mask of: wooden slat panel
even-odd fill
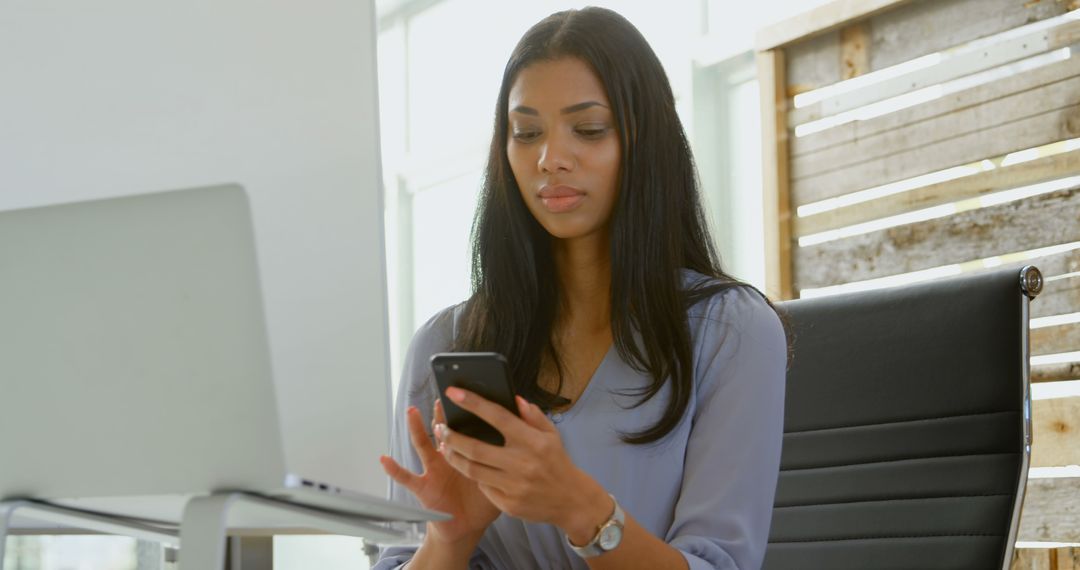
[[[1033,265],[1037,267],[1045,279],[1049,279],[1071,273],[1080,271],[1080,250],[1072,250],[1036,258],[1014,264],[1018,269],[1027,265]],[[1044,284],[1044,291],[1036,297],[1035,304],[1044,299],[1043,294],[1053,287],[1055,282]]]
[[[983,103],[1059,81],[1080,74],[1080,58],[1070,58],[1018,74],[1003,81],[996,81],[947,95],[936,100],[864,121],[856,121],[805,136],[792,139],[791,150],[793,157],[865,138],[910,124],[925,121]]]
[[[999,266],[970,268],[963,272],[972,274],[989,271],[996,271],[1008,268],[1013,268],[1019,273],[1020,269],[1026,266],[1035,266],[1043,274],[1044,281],[1050,279],[1070,273],[1080,271],[1080,248],[1039,257],[1016,261],[1008,261]],[[1045,295],[1059,289],[1068,279],[1056,280],[1044,284],[1043,290],[1032,303],[1032,307],[1046,300]],[[1075,311],[1062,311],[1054,314],[1062,314]],[[1073,286],[1080,286],[1080,280],[1077,280]],[[1015,255],[1006,253],[1006,256]]]
[[[1031,366],[1030,377],[1031,382],[1047,382],[1076,380],[1080,379],[1080,362],[1075,363]]]
[[[798,237],[866,222],[890,216],[976,197],[1002,190],[1033,184],[1080,173],[1080,150],[1075,150],[1030,161],[998,168],[962,178],[939,183],[809,216],[794,218],[794,235]]]
[[[1080,351],[1080,324],[1072,324],[1040,328],[1031,330],[1030,346],[1032,355],[1041,355],[1067,352]],[[1080,440],[1077,444],[1080,450]]]
[[[846,111],[852,111],[871,104],[907,94],[914,90],[930,87],[992,69],[1071,45],[1080,39],[1080,22],[1067,21],[1048,31],[1036,31],[1020,37],[1013,37],[982,49],[968,49],[954,54],[948,59],[938,64],[886,79],[869,86],[836,95],[794,110],[789,117],[789,126],[798,125]]]
[[[1080,136],[1080,104],[1017,121],[931,144],[894,155],[873,160],[819,175],[791,182],[793,204],[799,206],[827,198],[881,185],[1012,152]]]
[[[1046,279],[1056,278],[1071,273],[1080,272],[1080,250],[1071,250],[1046,256],[1035,258],[1023,263],[1021,267],[1025,265],[1035,265]],[[1050,283],[1044,283],[1044,292],[1054,287],[1057,281],[1053,281]],[[1036,298],[1036,300],[1043,299],[1041,292]]]
[[[815,89],[821,86],[838,82],[842,80],[840,60],[841,52],[839,31],[835,30],[784,49],[785,57],[788,64],[785,71],[788,88],[784,94],[792,98],[795,94]],[[790,125],[790,119],[785,117],[785,125]]]
[[[870,71],[879,70],[912,59],[1064,13],[1068,8],[1059,2],[1022,2],[1015,0],[925,0],[908,2],[893,0],[844,0],[827,4],[759,31],[755,43],[755,50],[764,51],[784,46],[792,62],[797,60],[819,71],[817,75],[805,73],[788,77],[790,84],[797,76],[799,83],[811,88],[823,87],[840,80],[839,38],[834,32],[856,22],[868,22],[872,31]],[[808,51],[820,54],[820,62],[802,52],[809,43],[820,40],[823,35],[832,35],[829,40]]]
[[[1053,281],[1046,283],[1043,290],[1031,304],[1031,309],[1030,313],[1033,318],[1080,312],[1080,276],[1075,276],[1070,278]],[[1073,271],[1080,271],[1080,269],[1073,269]],[[1071,263],[1076,263],[1074,259]]]
[[[766,51],[835,30],[853,21],[864,19],[906,3],[911,0],[837,0],[784,20],[759,31],[755,38],[755,50]]]
[[[1080,274],[1069,277],[1046,282],[1042,291],[1030,305],[1030,317],[1036,318],[1080,312]],[[1010,263],[1000,267],[983,268],[971,270],[972,273],[999,269],[1003,267],[1012,267],[1018,270],[1025,265],[1033,265],[1039,268],[1046,279],[1068,273],[1080,272],[1080,249],[1065,252],[1023,261]]]
[[[834,171],[841,168],[876,159],[893,156],[937,142],[956,138],[1052,111],[1080,104],[1080,75],[963,109],[925,121],[917,122],[892,130],[825,149],[821,151],[793,158],[791,162],[791,175],[795,180]],[[1002,80],[1002,83],[1026,82],[1022,75]]]
[[[1035,318],[1080,312],[1080,274],[1066,278],[1053,280],[1046,282],[1042,291],[1030,305],[1030,317]],[[1080,272],[1080,250],[1073,250],[1023,261],[1010,263],[1001,267],[1012,267],[1018,270],[1025,265],[1033,265],[1039,268],[1046,278]],[[992,267],[969,270],[973,273],[981,271],[996,270],[1000,267]]]
[[[1049,549],[1026,548],[1014,550],[1013,561],[1010,570],[1080,570],[1080,548],[1063,548]]]
[[[775,299],[789,299],[793,297],[791,270],[791,217],[788,165],[788,130],[786,126],[787,99],[785,81],[785,61],[782,49],[758,53],[756,57],[758,72],[762,117],[763,221],[766,258],[766,294]]]
[[[1054,467],[1080,464],[1080,397],[1051,398],[1032,401],[1032,425],[1033,429],[1031,467]]]
[[[872,69],[877,70],[1008,30],[1036,21],[1059,15],[1068,10],[1063,2],[1014,0],[923,0],[905,5],[881,14],[872,20],[873,51],[871,61]]]
[[[1023,541],[1062,542],[1080,542],[1080,478],[1029,479],[1022,512],[1018,540]]]
[[[985,208],[963,212],[953,216],[896,227],[806,247],[796,248],[793,258],[797,289],[827,286],[909,272],[985,258],[1010,252],[1022,251],[1080,240],[1080,186]]]

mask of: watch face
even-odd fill
[[[621,540],[622,532],[622,528],[617,525],[613,524],[606,527],[602,530],[599,542],[599,545],[603,550],[608,551],[613,549],[618,546]]]

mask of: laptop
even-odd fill
[[[177,525],[188,498],[216,491],[240,490],[376,520],[421,521],[446,518],[438,513],[385,499],[388,481],[378,465],[378,456],[387,452],[390,415],[387,307],[382,242],[363,244],[363,259],[339,261],[344,264],[368,261],[366,281],[339,294],[360,297],[365,310],[330,321],[303,342],[334,343],[348,326],[361,341],[339,355],[345,362],[326,361],[298,375],[275,372],[249,198],[239,184],[221,185],[0,212],[0,500],[24,498],[166,525]],[[296,305],[282,310],[304,311],[336,300],[291,292]],[[235,521],[241,527],[277,526],[288,521]],[[303,344],[274,347],[283,351],[307,351]],[[310,281],[333,279],[334,275],[308,275]],[[365,216],[377,224],[380,211]],[[350,374],[357,366],[370,374]]]

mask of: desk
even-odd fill
[[[13,534],[71,532],[71,527],[153,541],[175,548],[184,544],[177,570],[225,570],[227,552],[232,554],[233,564],[230,570],[267,568],[267,561],[272,559],[272,536],[276,534],[334,534],[360,537],[388,543],[413,542],[418,540],[420,525],[414,524],[396,529],[384,522],[369,520],[357,515],[323,510],[243,492],[226,492],[191,498],[187,501],[179,527],[164,521],[129,518],[32,501],[11,501],[0,503],[0,569],[3,564],[4,540],[9,532]],[[226,548],[226,535],[235,536]]]

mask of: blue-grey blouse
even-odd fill
[[[693,394],[682,420],[672,432],[654,444],[632,445],[620,441],[620,433],[636,432],[654,424],[665,408],[670,392],[667,386],[641,407],[629,408],[638,399],[626,392],[648,384],[650,379],[624,362],[615,348],[610,348],[578,401],[566,412],[550,414],[574,463],[598,481],[641,526],[683,553],[691,569],[760,569],[765,551],[778,472],[781,447],[787,342],[778,316],[755,292],[733,287],[689,308],[688,319],[693,345]],[[570,550],[562,532],[552,525],[533,523],[503,514],[488,528],[471,560],[470,569],[587,569],[587,564]],[[449,350],[462,305],[442,311],[418,330],[408,351],[396,406],[392,438],[392,456],[408,469],[421,473],[421,464],[408,439],[404,412],[410,404],[419,407],[428,426],[437,393],[428,362],[433,353]],[[416,548],[388,547],[382,553],[375,570],[397,568],[409,560]],[[402,487],[391,483],[391,498],[416,504],[416,500]],[[684,280],[688,285],[704,278],[697,273],[684,272]]]

